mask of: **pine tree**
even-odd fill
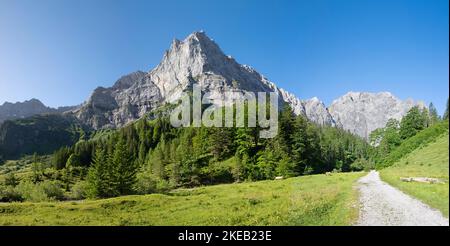
[[[114,179],[116,187],[116,191],[121,195],[132,194],[132,189],[136,181],[136,176],[137,168],[134,161],[133,161],[129,152],[125,141],[123,138],[119,138],[119,140],[115,146],[114,152],[112,158],[112,163],[115,170],[114,174]]]
[[[295,167],[295,173],[299,174],[303,173],[306,165],[307,159],[306,153],[308,145],[308,137],[306,132],[307,130],[307,124],[306,120],[301,116],[297,116],[294,123],[293,130],[291,137],[291,141],[292,145],[291,148],[292,152],[292,156],[291,160]]]
[[[436,124],[440,119],[439,114],[438,116],[437,110],[433,104],[432,101],[429,105],[429,112],[430,126]]]
[[[292,150],[292,138],[293,134],[295,131],[295,117],[292,111],[292,110],[288,104],[284,104],[283,109],[280,114],[279,117],[279,129],[278,138],[280,142],[280,146],[286,153],[290,155]]]
[[[449,118],[449,100],[448,98],[445,111],[443,115],[443,119],[448,120]]]
[[[429,128],[427,127],[431,126],[431,120],[429,110],[427,108],[423,108],[421,112],[421,117],[423,121],[424,128]]]
[[[88,184],[89,188],[88,192],[88,196],[93,198],[96,197],[112,197],[118,195],[114,188],[113,175],[111,167],[106,150],[101,148],[97,148],[94,155],[91,165],[88,172],[87,179]]]

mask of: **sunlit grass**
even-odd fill
[[[88,201],[40,203],[24,203],[0,204],[0,224],[5,225],[350,225],[358,218],[358,206],[357,191],[354,186],[357,179],[365,173],[344,173],[346,174],[320,175],[307,176],[275,181],[266,181],[236,184],[220,185],[190,189],[180,189],[167,194],[156,194],[140,196],[128,196],[109,199]]]

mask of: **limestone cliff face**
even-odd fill
[[[113,86],[109,88],[97,87],[87,101],[79,109],[74,111],[74,114],[82,121],[95,129],[106,128],[112,128],[122,126],[143,116],[149,110],[157,106],[162,100],[159,90],[153,83],[149,82],[145,84],[140,83],[147,73],[139,71],[124,76],[117,80]],[[137,83],[141,86],[136,87]]]
[[[122,77],[110,88],[97,88],[86,102],[78,109],[73,112],[79,119],[96,129],[122,126],[139,118],[151,110],[167,102],[173,102],[180,98],[182,92],[189,88],[195,83],[201,86],[203,92],[209,94],[211,98],[221,98],[224,92],[228,91],[241,92],[276,92],[280,97],[280,101],[288,103],[297,115],[303,115],[315,123],[340,127],[348,130],[362,137],[367,137],[370,132],[376,128],[383,127],[389,118],[395,118],[400,119],[415,103],[411,101],[402,102],[388,93],[350,93],[338,99],[328,108],[317,98],[306,100],[301,100],[294,95],[278,87],[272,82],[248,65],[241,65],[230,56],[225,55],[217,44],[202,32],[194,32],[182,41],[174,40],[157,67],[148,72],[138,71]]]
[[[159,65],[148,73],[139,71],[122,77],[110,88],[97,88],[92,94],[86,103],[78,110],[74,112],[78,118],[87,123],[96,129],[110,127],[120,127],[141,117],[147,112],[164,103],[176,101],[184,91],[195,83],[201,86],[203,93],[209,93],[211,98],[220,98],[225,91],[244,92],[275,92],[279,94],[281,99],[291,104],[297,114],[305,114],[309,113],[324,123],[332,117],[328,116],[318,116],[311,107],[318,108],[322,105],[309,104],[298,99],[294,96],[279,88],[262,75],[249,66],[239,64],[231,57],[224,54],[217,44],[202,32],[195,32],[182,41],[174,40]],[[325,109],[319,113],[327,113]]]
[[[329,111],[334,120],[340,124],[342,128],[367,139],[372,131],[378,128],[384,127],[388,120],[392,118],[399,120],[414,106],[426,107],[423,103],[414,101],[410,99],[405,101],[400,100],[388,92],[375,93],[359,92],[350,92],[335,100],[329,108]]]

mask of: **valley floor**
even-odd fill
[[[99,200],[66,202],[22,203],[0,204],[0,225],[350,225],[355,223],[358,217],[358,192],[354,185],[365,173],[341,173],[339,174],[305,176],[283,180],[221,185],[191,189],[180,189],[167,194],[156,194],[141,196],[130,196]]]

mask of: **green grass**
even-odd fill
[[[22,203],[0,204],[0,225],[7,225],[350,225],[358,218],[357,191],[354,186],[357,179],[365,173],[342,173],[342,174],[306,176],[277,181],[264,181],[247,183],[220,185],[190,189],[180,189],[165,195],[157,194],[138,196],[128,196],[101,200],[68,202]]]
[[[449,135],[446,133],[438,137],[435,142],[429,143],[428,145],[420,147],[404,157],[390,167],[381,170],[381,178],[388,183],[413,196],[418,198],[432,207],[439,209],[447,218],[449,214]],[[413,182],[402,182],[399,177],[426,177],[439,178],[445,180],[445,184],[433,184]]]

